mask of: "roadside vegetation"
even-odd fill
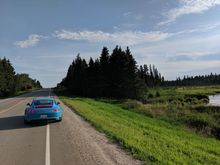
[[[16,74],[14,69],[10,61],[5,58],[1,59],[0,57],[0,98],[2,98],[16,95],[21,94],[30,90],[41,88],[42,88],[40,82],[34,79],[30,78],[28,74],[23,74],[25,73],[20,74]]]
[[[176,125],[184,125],[192,131],[203,136],[213,137],[220,140],[220,107],[216,106],[209,106],[208,104],[209,100],[208,95],[212,95],[216,94],[220,92],[220,86],[210,86],[208,87],[176,87],[158,88],[152,89],[148,91],[148,96],[150,96],[145,103],[135,100],[124,100],[117,104],[121,106],[121,107],[125,109],[143,114],[151,117],[160,119]]]
[[[100,58],[93,60],[91,57],[88,63],[78,55],[69,67],[66,77],[57,85],[55,91],[67,105],[71,106],[76,112],[92,124],[100,131],[106,133],[108,136],[130,152],[136,158],[144,161],[148,164],[220,164],[220,107],[216,106],[209,106],[209,95],[214,95],[220,93],[220,86],[216,86],[220,83],[220,75],[213,74],[201,76],[178,78],[173,81],[166,81],[154,65],[145,65],[137,66],[129,48],[123,50],[118,46],[109,54],[108,49],[103,47]]]
[[[121,101],[115,100],[97,100],[85,98],[74,98],[62,96],[61,98],[65,103],[73,108],[75,112],[79,114],[93,125],[100,131],[106,133],[108,137],[120,144],[124,148],[127,150],[136,158],[144,161],[148,164],[220,164],[220,141],[214,138],[212,138],[201,136],[191,131],[183,125],[175,124],[152,115],[154,110],[150,107],[139,108],[144,105],[139,102],[129,101],[121,103]],[[147,112],[147,109],[151,109],[151,111]]]

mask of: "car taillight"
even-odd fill
[[[35,113],[37,111],[35,110],[26,110],[27,113]]]
[[[53,109],[53,112],[59,112],[59,110],[57,109]]]

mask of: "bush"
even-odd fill
[[[126,101],[125,101],[123,105],[121,106],[125,109],[129,109],[140,108],[143,104],[141,102],[134,100],[130,100],[130,99]]]
[[[205,120],[201,118],[191,118],[187,121],[190,127],[197,128],[197,130],[201,130],[208,126],[209,125],[208,121]]]
[[[194,110],[200,113],[206,113],[204,112],[208,113],[213,114],[215,113],[220,114],[220,107],[216,106],[195,106],[197,107],[193,107],[192,110]]]
[[[148,96],[148,98],[153,98],[153,94],[151,93],[149,93]]]
[[[211,132],[212,134],[213,135],[218,139],[220,140],[220,128],[214,127],[216,128],[213,128]]]
[[[160,97],[160,94],[158,90],[156,93],[156,97]]]

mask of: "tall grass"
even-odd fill
[[[127,100],[125,101],[124,101],[119,104],[122,108],[139,113],[152,117],[161,119],[170,123],[178,125],[184,125],[191,129],[190,130],[203,135],[213,137],[220,139],[220,107],[207,106],[199,104],[197,105],[188,105],[187,103],[175,101],[175,103],[153,104],[144,104],[141,102],[134,100]]]

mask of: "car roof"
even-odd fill
[[[40,97],[32,99],[35,101],[38,100],[47,100],[50,101],[48,100],[54,101],[56,99],[49,97]]]

